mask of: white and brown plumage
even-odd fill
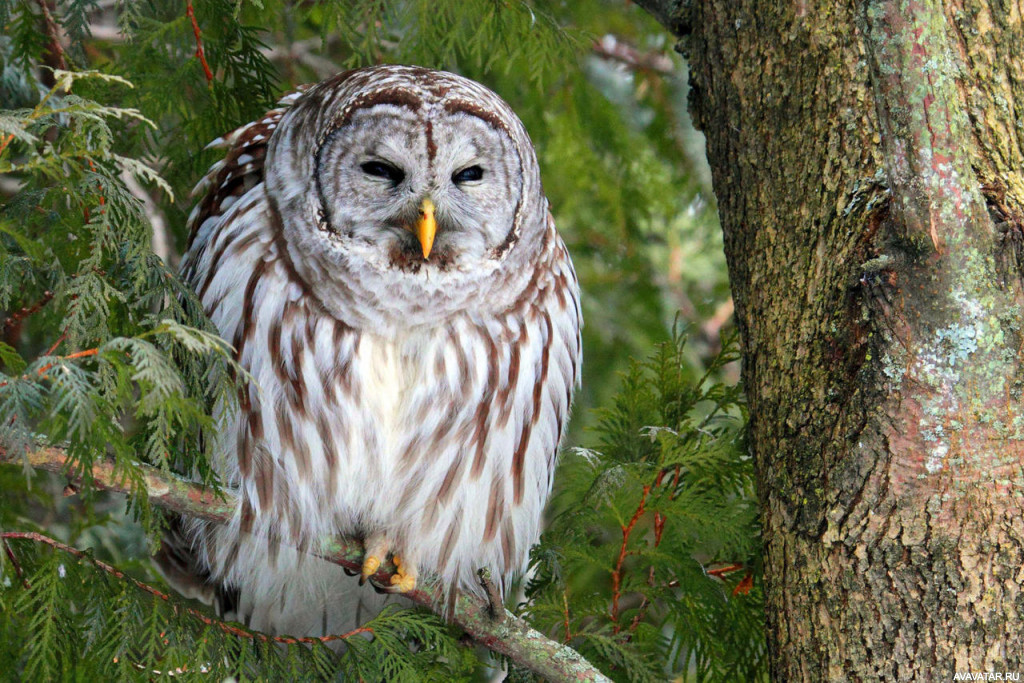
[[[195,548],[183,553],[182,537],[166,546],[160,562],[176,584],[195,573],[230,600],[231,615],[267,632],[315,635],[347,629],[378,605],[337,567],[294,551],[336,534],[366,538],[369,569],[389,551],[402,558],[397,590],[413,586],[418,569],[436,574],[447,588],[477,591],[476,570],[485,566],[505,583],[524,567],[536,539],[581,361],[579,289],[568,253],[553,224],[530,140],[518,118],[495,93],[460,76],[413,67],[384,66],[347,72],[282,100],[282,107],[216,142],[228,152],[196,189],[205,195],[191,216],[191,235],[182,273],[254,382],[241,393],[239,413],[225,417],[221,439],[209,455],[241,502],[232,523],[221,527],[186,524]]]

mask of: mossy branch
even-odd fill
[[[514,664],[553,681],[606,681],[610,680],[573,649],[547,637],[506,610],[500,618],[492,616],[488,602],[474,595],[458,594],[450,615],[452,622],[462,628],[473,640],[494,652],[508,657]],[[233,496],[227,492],[216,492],[144,464],[137,464],[151,503],[165,509],[223,524],[233,516],[236,504]],[[32,468],[66,475],[73,484],[81,484],[86,477],[70,468],[67,452],[58,447],[41,447],[28,453],[24,458],[0,448],[0,463],[15,465],[27,462]],[[362,568],[363,549],[361,541],[340,537],[324,541],[317,556],[355,572]],[[116,471],[113,462],[103,460],[92,465],[90,483],[93,488],[120,493],[130,493],[132,489],[126,478]],[[405,595],[414,602],[439,612],[443,604],[441,587],[426,577],[417,589]],[[396,568],[388,562],[371,578],[387,586]]]

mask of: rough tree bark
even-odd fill
[[[743,347],[744,375],[763,510],[769,641],[773,680],[950,680],[955,672],[1024,671],[1024,415],[1021,411],[1022,290],[1024,190],[1024,7],[1019,0],[899,0],[769,3],[752,0],[640,0],[678,38],[691,67],[691,109],[707,141]]]

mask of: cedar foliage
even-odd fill
[[[357,0],[347,3],[207,0],[105,3],[94,0],[0,0],[0,420],[0,450],[19,455],[40,442],[65,447],[77,473],[106,457],[132,487],[127,500],[83,487],[74,496],[62,497],[63,480],[0,464],[0,532],[39,532],[86,551],[77,554],[28,539],[10,539],[0,554],[0,674],[9,679],[147,680],[200,673],[221,678],[397,680],[472,679],[501,662],[459,643],[456,630],[424,610],[388,610],[372,622],[373,640],[353,633],[341,658],[320,644],[281,644],[218,621],[203,606],[145,591],[133,579],[167,593],[147,561],[165,519],[147,500],[137,465],[144,462],[218,487],[200,446],[217,429],[208,412],[216,400],[231,401],[240,374],[192,295],[175,276],[193,184],[216,158],[206,143],[265,112],[283,92],[348,67],[398,61],[454,70],[488,84],[512,104],[533,136],[556,219],[574,255],[584,292],[586,364],[569,443],[591,446],[564,452],[545,531],[516,610],[551,638],[570,643],[615,680],[754,680],[764,677],[758,539],[750,466],[742,441],[743,410],[736,387],[722,382],[733,349],[714,355],[715,335],[666,338],[676,309],[697,325],[729,297],[713,204],[685,112],[685,71],[656,25],[634,7],[617,2],[570,1],[551,6],[515,0]],[[671,72],[632,59],[637,55],[675,61]],[[191,6],[211,78],[199,59]],[[615,34],[613,49],[597,49],[594,40]]]

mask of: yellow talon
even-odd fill
[[[375,556],[366,556],[362,566],[362,577],[364,580],[375,573],[379,568],[381,564],[381,559]]]
[[[392,559],[396,567],[396,573],[391,577],[390,582],[392,586],[396,588],[398,592],[405,593],[415,589],[417,580],[415,570],[407,571],[403,567],[401,558],[395,554]]]
[[[406,593],[415,589],[416,585],[416,577],[404,574],[401,571],[391,577],[391,583],[399,592]]]
[[[381,532],[377,532],[369,537],[365,543],[365,553],[361,575],[360,584],[363,584],[372,575],[377,572],[387,554],[389,543],[387,537]]]

